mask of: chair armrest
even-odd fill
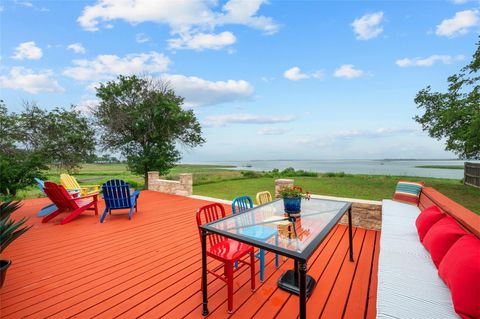
[[[100,187],[100,185],[82,185],[82,188],[92,188],[99,189]]]
[[[133,197],[138,197],[140,193],[140,191],[136,190],[138,191],[136,191],[130,196]]]
[[[74,200],[84,199],[88,198],[93,197],[96,202],[98,199],[98,195],[99,195],[98,193],[94,193],[94,194],[85,195],[80,197],[74,198],[71,199]]]

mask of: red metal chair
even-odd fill
[[[44,191],[51,201],[57,206],[57,210],[56,210],[43,218],[41,223],[45,223],[52,219],[61,213],[66,212],[71,212],[61,222],[62,225],[69,222],[88,209],[92,209],[95,211],[95,215],[98,215],[98,209],[97,205],[98,201],[98,194],[93,194],[85,196],[74,198],[69,194],[63,186],[48,181],[44,183]]]
[[[219,235],[210,233],[208,236],[206,255],[215,259],[223,263],[212,270],[206,270],[210,273],[226,283],[228,292],[228,312],[232,314],[233,306],[233,276],[234,272],[240,269],[245,265],[250,266],[251,276],[251,290],[255,291],[255,260],[253,247]],[[222,205],[215,203],[199,208],[196,214],[197,226],[214,221],[225,216],[225,211]],[[250,255],[250,262],[240,259],[248,254]],[[221,268],[224,268],[223,276],[217,273]],[[238,268],[234,269],[235,262],[241,263]],[[201,231],[199,227],[199,233],[201,239]]]

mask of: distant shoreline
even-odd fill
[[[417,168],[425,168],[442,169],[459,169],[463,170],[464,168],[464,166],[460,165],[422,165],[418,166],[414,166]]]

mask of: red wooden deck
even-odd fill
[[[127,212],[117,211],[106,218],[106,223],[100,224],[92,212],[88,212],[66,225],[59,225],[62,215],[43,225],[35,214],[43,206],[49,203],[47,199],[27,200],[16,216],[31,216],[30,221],[35,226],[3,253],[14,262],[8,271],[5,285],[1,291],[1,318],[138,318],[201,318],[201,248],[195,220],[195,212],[205,201],[153,192],[143,191],[139,200],[139,212],[128,222]],[[376,288],[379,240],[379,233],[358,228],[354,230],[355,263],[348,262],[348,228],[340,225],[335,228],[309,260],[309,274],[319,282],[307,304],[308,318],[375,318]],[[257,290],[253,293],[249,289],[247,268],[236,274],[233,318],[296,318],[298,314],[298,298],[278,289],[275,283],[283,271],[293,267],[290,259],[275,270],[273,254],[267,253],[266,279],[263,284],[257,283]],[[219,280],[209,275],[209,318],[227,318],[226,286]]]

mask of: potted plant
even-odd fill
[[[310,199],[310,195],[308,192],[304,194],[301,187],[297,186],[291,187],[286,187],[281,190],[280,194],[283,199],[285,212],[288,214],[296,214],[300,213],[301,209],[301,202],[302,198]]]
[[[10,200],[10,201],[0,203],[0,288],[2,287],[4,282],[7,270],[11,264],[11,260],[4,259],[1,255],[5,248],[29,229],[33,226],[26,226],[20,227],[28,220],[24,218],[18,221],[16,221],[11,218],[11,214],[21,207],[20,201],[14,201]]]

